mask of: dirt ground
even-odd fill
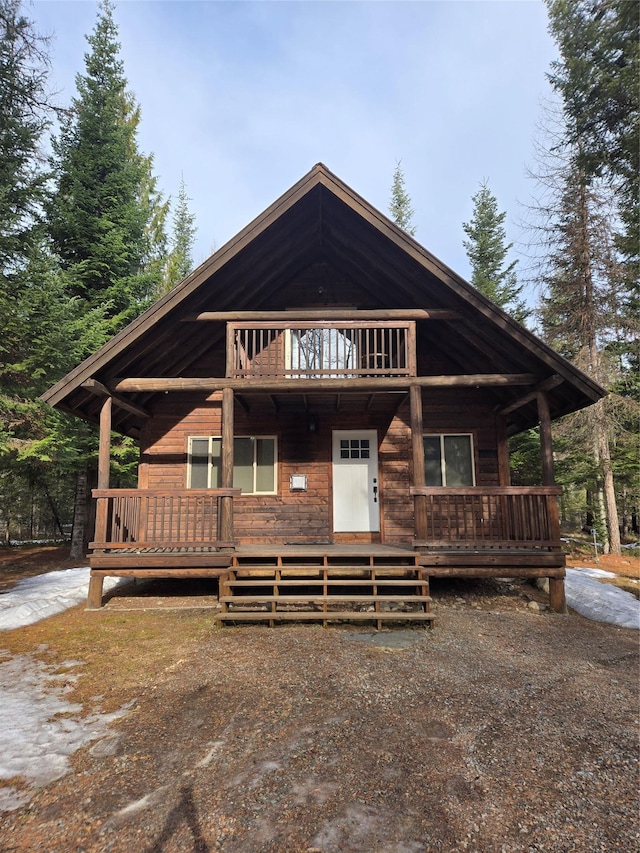
[[[97,706],[109,710],[133,701],[130,713],[111,726],[110,734],[75,753],[72,773],[35,792],[28,806],[0,815],[0,851],[63,853],[213,853],[414,853],[463,850],[490,853],[518,851],[637,851],[640,847],[638,783],[638,632],[548,612],[543,594],[527,583],[497,581],[433,583],[434,609],[440,616],[433,630],[398,628],[381,632],[344,626],[215,627],[207,610],[109,610],[86,614],[79,608],[0,637],[0,645],[16,653],[29,651],[50,661],[78,657],[86,662],[74,696],[89,712]]]

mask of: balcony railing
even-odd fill
[[[272,378],[310,379],[415,376],[415,323],[411,321],[360,321],[328,322],[314,321],[309,323],[261,322],[228,324],[227,353],[227,377],[246,379]]]
[[[110,550],[120,548],[196,548],[221,546],[230,544],[220,530],[221,517],[220,506],[221,500],[232,499],[240,495],[241,489],[144,490],[134,489],[97,489],[92,492],[97,501],[95,541],[89,544],[95,550]]]
[[[558,497],[561,493],[561,487],[510,487],[467,487],[463,488],[415,487],[411,489],[411,494],[423,500],[426,519],[424,544],[430,547],[447,547],[453,543],[470,548],[496,547],[560,549],[560,535],[558,509]]]

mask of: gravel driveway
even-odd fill
[[[498,599],[473,607],[454,598],[439,602],[437,628],[372,632],[360,628],[285,625],[274,629],[252,626],[215,630],[137,698],[135,709],[112,727],[110,735],[77,754],[73,773],[40,791],[25,810],[5,814],[0,821],[0,851],[171,853],[268,853],[409,853],[468,850],[486,853],[520,851],[638,851],[640,844],[638,813],[638,632],[526,608],[501,606]]]

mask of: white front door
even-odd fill
[[[378,532],[380,528],[378,457],[377,448],[377,432],[373,430],[338,430],[333,432],[333,528],[335,532]]]

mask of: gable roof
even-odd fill
[[[459,320],[429,323],[429,335],[434,344],[449,350],[452,359],[460,362],[460,373],[480,371],[464,369],[463,364],[481,363],[493,367],[493,372],[532,373],[542,382],[558,377],[549,399],[553,418],[589,405],[607,393],[590,378],[544,344],[363,199],[322,164],[318,164],[282,196],[173,289],[42,395],[44,402],[95,423],[101,402],[85,383],[109,387],[115,377],[162,377],[201,376],[207,357],[220,342],[221,332],[213,333],[211,324],[189,322],[189,318],[206,311],[285,309],[294,292],[291,284],[311,270],[319,270],[328,286],[322,298],[327,308],[340,303],[340,293],[332,292],[331,281],[340,280],[343,291],[351,287],[361,308],[407,308],[448,309],[456,312]],[[135,436],[141,423],[135,409],[150,399],[151,394],[126,395],[132,406],[116,405],[113,428]],[[538,422],[535,399],[512,412],[514,429],[523,429]],[[505,405],[523,394],[523,388],[500,389],[498,401]]]

